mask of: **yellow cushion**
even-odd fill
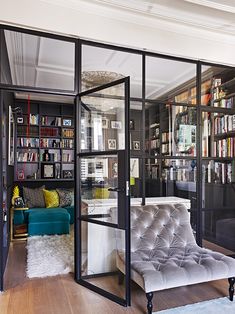
[[[46,208],[51,208],[58,207],[59,205],[59,196],[56,190],[52,190],[48,191],[50,190],[43,189],[44,198],[45,200]]]

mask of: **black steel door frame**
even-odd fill
[[[75,209],[75,280],[81,285],[115,302],[123,306],[130,306],[131,302],[131,296],[130,281],[131,277],[130,272],[130,195],[129,191],[130,171],[130,151],[129,128],[129,118],[130,96],[130,76],[122,79],[88,90],[79,94],[76,101],[76,120],[79,124],[76,128],[76,171],[75,186],[76,190]],[[125,232],[125,286],[126,288],[125,299],[120,298],[111,293],[93,285],[84,280],[94,275],[82,276],[81,268],[82,264],[81,254],[82,252],[82,236],[81,227],[82,221],[93,223],[124,230]],[[79,139],[81,132],[80,122],[81,120],[81,106],[82,108],[81,98],[88,95],[123,83],[125,87],[125,95],[124,99],[125,103],[125,149],[123,150],[102,151],[96,152],[81,152],[80,142]],[[124,217],[119,216],[118,223],[116,224],[99,221],[93,219],[87,214],[85,218],[81,213],[81,187],[80,158],[85,157],[108,155],[115,155],[116,153],[124,166],[122,170],[123,175],[119,179],[119,183],[124,190],[125,195],[124,198],[124,203],[121,203],[126,207],[123,211]],[[106,274],[99,274],[100,276],[104,276]]]

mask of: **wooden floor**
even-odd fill
[[[6,292],[0,294],[0,314],[83,314],[109,314],[130,313],[135,314],[146,313],[146,300],[144,291],[133,283],[132,286],[132,306],[128,308],[122,307],[75,283],[72,274],[41,279],[26,279],[25,274],[26,256],[25,243],[12,243],[10,250],[8,265],[5,276],[5,284]],[[222,280],[209,283],[201,284],[162,291],[154,293],[154,311],[158,311],[164,309],[202,301],[214,298],[226,296],[228,288],[227,280]],[[107,277],[106,282],[113,290],[114,284],[113,279]]]

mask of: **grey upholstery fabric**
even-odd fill
[[[43,189],[45,189],[45,185],[42,186],[38,188],[33,188],[23,187],[23,194],[26,207],[33,208],[35,207],[36,209],[37,207],[44,208],[45,206],[45,202],[44,198]]]
[[[235,276],[235,260],[222,254],[206,249],[199,247],[195,241],[190,223],[190,217],[186,208],[180,203],[175,205],[160,205],[156,206],[150,205],[134,207],[131,208],[131,257],[132,279],[144,289],[146,293],[175,287],[231,277]],[[124,273],[124,252],[120,249],[117,255],[117,267]]]

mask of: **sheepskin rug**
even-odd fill
[[[43,277],[59,275],[68,273],[74,271],[74,242],[73,233],[66,235],[54,235],[50,236],[46,235],[42,236],[36,236],[28,237],[27,242],[27,270],[26,268],[27,277],[31,278],[38,277],[43,278]]]

